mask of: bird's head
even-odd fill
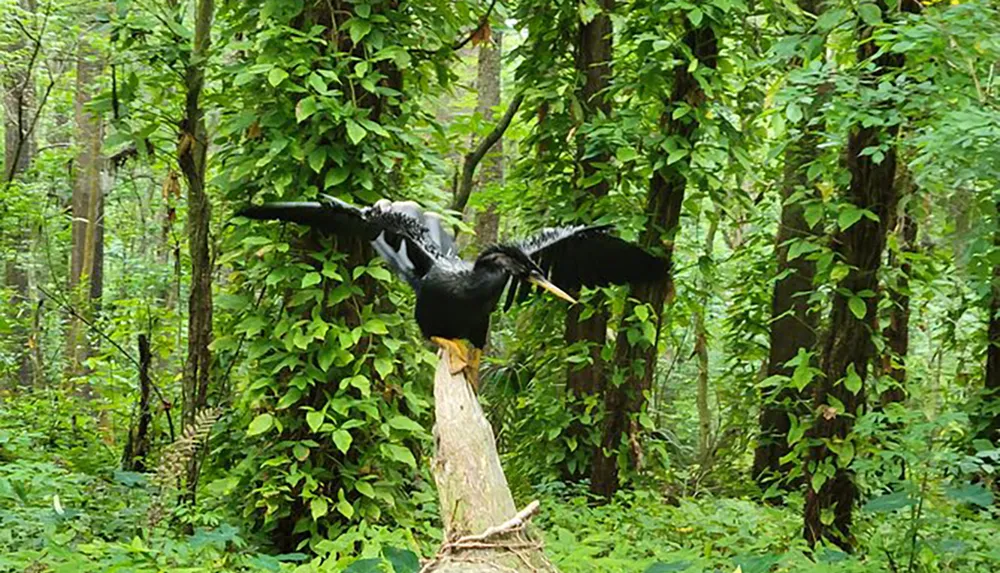
[[[532,259],[519,248],[514,245],[492,245],[479,254],[475,262],[475,269],[499,271],[510,275],[516,279],[534,284],[571,303],[577,303],[575,299],[546,278],[544,273]]]

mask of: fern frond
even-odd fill
[[[181,434],[165,451],[157,467],[153,482],[161,488],[168,488],[175,485],[187,466],[210,436],[211,430],[222,414],[222,410],[217,408],[207,408],[198,412],[191,423],[183,429]]]

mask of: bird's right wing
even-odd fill
[[[321,201],[295,202],[273,202],[245,207],[237,215],[260,220],[278,220],[302,224],[330,234],[360,237],[370,241],[379,233],[368,221],[364,210],[330,196],[323,196]]]
[[[428,272],[438,258],[455,255],[453,239],[441,226],[439,218],[432,214],[423,212],[416,203],[380,201],[371,207],[359,208],[329,195],[322,195],[318,202],[277,202],[248,207],[237,213],[248,218],[287,221],[307,225],[323,232],[349,237],[357,237],[371,242],[374,248],[393,270],[416,289],[422,276]]]

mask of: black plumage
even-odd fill
[[[505,308],[509,308],[518,292],[522,298],[536,285],[570,301],[575,302],[563,289],[576,292],[579,288],[660,280],[666,273],[666,262],[611,234],[611,226],[578,226],[547,229],[522,242],[502,243],[484,249],[472,263],[458,256],[453,238],[438,215],[422,210],[416,203],[381,200],[371,207],[359,208],[331,196],[323,196],[316,202],[272,203],[244,208],[239,214],[250,218],[288,221],[307,225],[328,233],[365,238],[396,273],[409,283],[417,294],[416,319],[424,336],[436,340],[468,340],[477,348],[485,347],[490,317],[506,286],[511,285]]]

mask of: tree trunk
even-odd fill
[[[32,125],[39,110],[35,110],[35,95],[33,71],[27,62],[11,61],[3,75],[4,132],[5,136],[3,174],[0,183],[5,186],[15,180],[29,168],[36,148]],[[13,290],[7,311],[14,319],[10,338],[16,348],[18,385],[28,387],[39,374],[32,360],[32,341],[37,345],[38,339],[25,325],[31,309],[28,272],[26,268],[29,234],[25,229],[19,233],[15,232],[9,237],[11,252],[4,262],[4,283]],[[14,54],[24,46],[24,41],[20,40],[12,45],[4,47],[8,54]],[[21,7],[29,12],[34,10],[33,4],[22,0]]]
[[[986,365],[984,378],[984,405],[991,408],[996,402],[1000,402],[1000,262],[993,265],[987,332],[988,340]],[[979,437],[985,439],[993,441],[1000,440],[1000,413],[995,413],[987,419]],[[993,245],[994,251],[1000,251],[1000,201],[995,204]]]
[[[777,269],[778,279],[775,283],[772,296],[772,321],[769,336],[769,353],[767,365],[767,376],[792,376],[794,368],[785,365],[799,354],[800,350],[813,351],[816,344],[817,313],[811,310],[808,294],[814,290],[815,262],[803,256],[788,260],[789,241],[810,238],[810,228],[805,219],[803,205],[792,196],[803,189],[808,197],[818,198],[818,191],[810,185],[806,176],[807,166],[817,155],[818,138],[814,129],[803,124],[804,132],[799,141],[790,143],[786,151],[782,190],[782,207],[776,239]],[[809,413],[805,395],[786,384],[777,390],[770,386],[761,390],[760,430],[752,468],[752,476],[763,492],[774,482],[787,490],[795,484],[782,478],[792,470],[792,461],[780,462],[791,450],[787,440],[790,424],[789,413],[801,418]]]
[[[76,311],[88,320],[93,318],[103,289],[103,192],[101,181],[103,128],[102,117],[86,108],[97,88],[98,77],[103,67],[102,55],[90,45],[82,44],[78,52],[75,101],[76,143],[80,150],[74,163],[74,184],[72,202],[72,241],[70,279],[71,300]],[[67,338],[67,375],[78,376],[86,373],[85,362],[91,351],[85,326],[81,320],[70,316]],[[89,383],[84,382],[78,388],[80,394],[90,396]]]
[[[195,414],[206,406],[211,362],[210,344],[212,339],[212,263],[208,241],[211,207],[205,188],[205,181],[208,140],[200,98],[204,82],[204,65],[210,43],[210,34],[214,12],[214,0],[198,0],[193,45],[190,60],[187,64],[185,81],[186,93],[185,117],[181,123],[181,136],[178,146],[178,163],[188,185],[188,211],[187,230],[191,268],[191,282],[188,310],[188,353],[185,367],[183,387],[183,412],[182,423],[185,427],[193,421]]]
[[[587,347],[588,359],[580,368],[569,366],[567,375],[568,407],[575,414],[565,434],[581,443],[586,443],[584,436],[590,430],[579,420],[585,410],[583,402],[585,398],[601,391],[604,385],[605,365],[601,354],[606,342],[608,313],[599,294],[593,303],[597,308],[587,309],[583,304],[573,305],[567,312],[564,329],[565,346],[582,345]],[[584,79],[578,95],[584,115],[582,121],[592,121],[600,112],[606,116],[611,113],[611,101],[604,96],[612,78],[612,24],[610,16],[614,6],[613,0],[599,0],[601,11],[588,23],[580,25],[575,62],[576,74]],[[597,172],[597,164],[608,160],[609,152],[605,151],[595,154],[586,154],[586,139],[579,135],[576,142],[576,152],[579,168],[578,179],[586,179]],[[576,200],[579,206],[587,205],[608,194],[609,187],[608,181],[601,181],[588,188],[578,188]],[[586,477],[586,467],[564,464],[560,471],[566,481],[576,481]],[[581,319],[581,315],[589,310],[593,311],[588,318]]]
[[[776,234],[777,276],[772,295],[772,321],[769,336],[769,352],[766,375],[791,377],[794,369],[784,365],[797,356],[800,350],[813,351],[816,345],[816,332],[819,316],[811,310],[807,295],[813,291],[816,262],[801,255],[790,262],[788,241],[807,238],[812,234],[805,218],[801,192],[809,199],[820,199],[819,192],[806,175],[808,166],[819,154],[819,127],[809,124],[822,104],[820,90],[816,89],[810,106],[806,106],[804,117],[797,122],[799,136],[788,143],[785,153],[783,179],[781,188],[782,206],[778,229]],[[780,461],[791,452],[787,438],[791,427],[790,413],[801,419],[808,416],[807,392],[802,392],[786,384],[776,390],[772,385],[761,389],[761,409],[759,419],[759,433],[751,475],[763,492],[773,483],[788,492],[798,484],[786,478],[793,469],[791,461]],[[817,0],[798,0],[798,6],[812,18],[818,17],[822,9]],[[790,69],[801,68],[808,55],[790,61]],[[823,59],[822,52],[814,56]]]
[[[618,450],[626,429],[632,434],[630,441],[635,454],[638,442],[636,435],[638,428],[635,418],[645,406],[645,394],[651,387],[655,367],[663,307],[671,288],[672,277],[670,271],[661,282],[641,285],[632,289],[632,299],[649,306],[656,329],[656,340],[631,344],[625,331],[619,333],[615,350],[615,365],[624,375],[620,383],[604,388],[605,418],[603,422],[601,444],[594,458],[591,473],[591,490],[596,494],[611,498],[619,486]],[[655,171],[651,178],[646,209],[647,224],[640,240],[643,247],[660,251],[670,265],[673,257],[673,241],[678,229],[686,182],[684,174],[677,167],[664,167]],[[685,30],[684,42],[701,66],[715,69],[718,47],[714,33],[709,26]],[[699,106],[704,104],[705,95],[698,83],[688,70],[688,61],[675,68],[670,102],[676,104],[685,103]],[[693,113],[674,119],[670,109],[660,118],[664,131],[691,142],[696,126]],[[623,316],[632,316],[636,303],[630,299]],[[633,464],[639,456],[633,454]]]
[[[490,38],[483,42],[479,49],[477,85],[477,100],[476,111],[486,122],[492,122],[494,117],[493,109],[500,105],[501,97],[502,43],[502,33],[494,32]],[[499,215],[495,201],[490,201],[480,210],[475,213],[476,246],[478,252],[496,242],[498,237]],[[502,137],[494,145],[489,153],[484,157],[477,186],[477,193],[491,185],[502,185],[504,172],[503,143]]]
[[[150,404],[151,390],[151,383],[149,371],[152,358],[148,338],[145,334],[140,334],[138,338],[139,362],[139,385],[140,393],[138,407],[138,420],[134,433],[130,431],[128,443],[123,458],[123,467],[138,472],[146,471],[150,442],[149,435],[149,429],[152,419]]]
[[[709,407],[709,388],[710,374],[709,369],[708,334],[706,328],[706,308],[710,301],[709,293],[711,288],[710,281],[707,277],[703,277],[702,285],[703,295],[699,305],[694,314],[695,346],[695,352],[698,358],[698,373],[696,395],[696,403],[699,425],[698,458],[702,474],[707,473],[711,460],[711,415]],[[711,262],[714,249],[715,236],[718,226],[718,216],[714,216],[711,220],[709,228],[705,241],[705,257]]]
[[[848,552],[855,542],[851,531],[853,506],[857,496],[857,488],[849,465],[855,450],[851,441],[854,419],[861,414],[865,399],[865,380],[874,350],[871,335],[877,323],[877,275],[886,241],[887,227],[898,202],[895,183],[896,151],[893,144],[898,127],[859,126],[852,127],[847,146],[847,165],[852,178],[844,199],[858,209],[867,209],[877,216],[878,222],[865,217],[835,234],[833,243],[838,254],[851,269],[834,292],[828,334],[823,346],[821,368],[823,375],[814,386],[815,419],[809,434],[811,445],[806,466],[808,484],[804,516],[804,537],[812,545],[825,538]],[[875,58],[880,48],[872,39],[872,28],[862,24],[859,30],[858,62],[874,58],[875,70],[863,80],[864,89],[874,90],[880,78],[900,68],[904,62],[903,55],[884,53]],[[850,308],[850,299],[860,294],[864,305],[864,315],[859,319]],[[876,162],[875,154],[862,154],[865,149],[887,144],[881,162]],[[917,12],[920,8],[911,0],[905,0],[901,10]],[[891,14],[888,5],[881,0],[877,3],[883,14]],[[823,512],[832,511],[832,523],[823,518]]]
[[[900,162],[897,169],[896,184],[901,202],[905,203],[900,214],[890,222],[898,243],[896,249],[890,250],[888,264],[890,268],[899,266],[899,272],[895,284],[889,287],[889,323],[883,332],[886,343],[886,351],[883,356],[882,372],[886,373],[893,381],[892,386],[883,390],[880,396],[880,405],[884,407],[891,403],[904,401],[907,395],[906,386],[906,363],[909,345],[910,293],[910,280],[912,272],[912,263],[910,257],[915,252],[918,224],[912,212],[915,204],[915,184],[905,164]]]
[[[485,417],[476,396],[462,373],[451,375],[448,352],[441,351],[434,381],[435,418],[434,435],[436,449],[432,469],[439,495],[445,542],[434,563],[425,571],[446,572],[555,571],[528,528],[516,527],[490,536],[481,543],[462,543],[461,538],[482,533],[508,522],[518,513],[499,460],[492,429]]]

